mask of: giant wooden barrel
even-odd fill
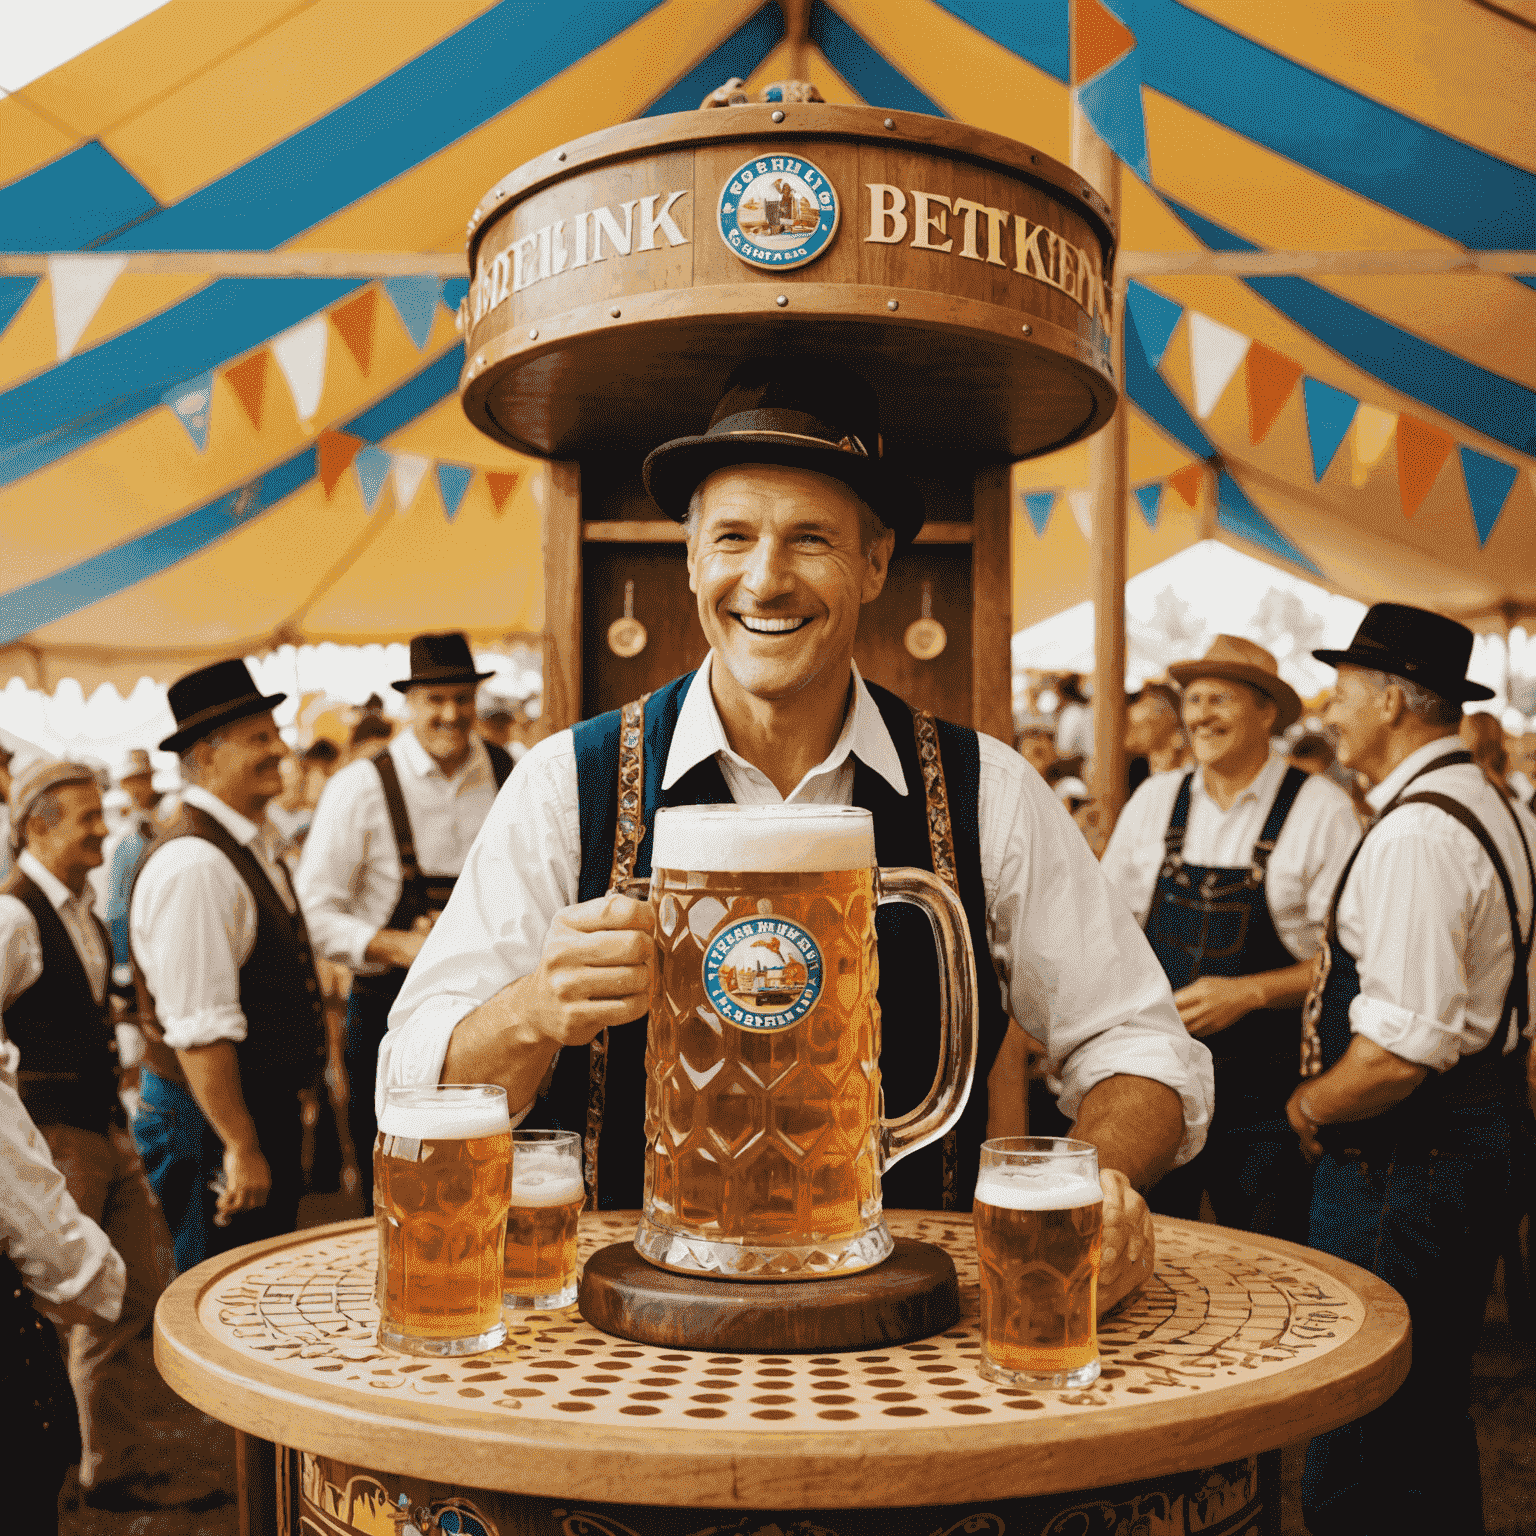
[[[1015,141],[948,120],[872,108],[809,102],[728,107],[630,122],[579,139],[514,170],[485,197],[470,223],[471,288],[460,315],[467,346],[461,392],[468,417],[493,438],[546,457],[587,460],[702,430],[732,368],[752,357],[784,353],[843,362],[866,376],[879,392],[884,440],[911,454],[955,454],[974,464],[1022,459],[1071,443],[1104,425],[1117,402],[1109,349],[1109,291],[1115,236],[1104,200],[1064,165]]]

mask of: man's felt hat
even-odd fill
[[[288,696],[284,693],[261,695],[244,660],[230,659],[193,671],[169,685],[168,698],[177,726],[177,730],[159,743],[160,750],[179,753],[222,726],[272,709]]]
[[[491,671],[481,672],[476,670],[467,639],[461,631],[413,636],[409,648],[411,675],[405,679],[393,682],[392,686],[402,693],[415,686],[447,686],[479,682],[494,675]]]
[[[34,760],[18,775],[13,777],[9,793],[10,829],[12,847],[18,851],[24,846],[26,825],[36,801],[51,790],[70,784],[97,784],[96,774],[90,766],[70,760],[39,758]]]
[[[1377,671],[1408,680],[1448,700],[1460,703],[1494,698],[1494,690],[1465,678],[1473,647],[1473,633],[1460,623],[1432,612],[1407,605],[1380,603],[1368,608],[1347,650],[1313,650],[1313,657],[1331,666],[1347,665]]]
[[[143,748],[134,748],[127,751],[120,763],[115,776],[118,783],[130,778],[152,775],[153,769],[149,753]]]
[[[683,522],[693,490],[714,471],[736,464],[766,463],[815,470],[846,483],[895,534],[898,550],[910,544],[924,521],[924,502],[914,483],[883,460],[877,398],[865,380],[843,367],[813,357],[755,359],[734,372],[704,434],[674,439],[653,450],[642,466],[645,488],[665,515]]]
[[[1182,689],[1198,678],[1212,677],[1242,682],[1260,691],[1275,703],[1277,712],[1271,733],[1279,734],[1300,718],[1303,706],[1300,697],[1279,675],[1277,661],[1269,651],[1249,640],[1229,635],[1218,635],[1204,657],[1171,665],[1167,669],[1169,675]]]

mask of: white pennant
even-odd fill
[[[1092,542],[1092,493],[1087,490],[1075,490],[1067,493],[1067,501],[1074,521],[1085,540]]]
[[[396,453],[392,455],[392,472],[397,511],[403,513],[408,509],[431,463],[429,459],[420,455]]]
[[[127,256],[70,255],[49,256],[48,269],[51,284],[58,360],[62,361],[71,355],[83,332],[97,312],[128,260]]]
[[[1208,418],[1248,352],[1251,342],[1250,338],[1191,309],[1187,314],[1191,369],[1193,379],[1196,416],[1203,420]]]
[[[296,412],[301,422],[308,422],[318,410],[325,377],[329,326],[327,316],[322,313],[273,338],[270,345],[287,382],[295,403]]]

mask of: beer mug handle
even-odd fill
[[[943,1136],[962,1114],[972,1088],[979,1050],[979,1023],[973,948],[964,907],[949,886],[932,874],[916,868],[882,868],[878,871],[879,903],[902,902],[923,909],[931,924],[939,958],[941,1044],[938,1070],[930,1091],[919,1106],[895,1119],[882,1121],[883,1169]]]

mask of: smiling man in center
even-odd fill
[[[1098,1146],[1106,1201],[1101,1310],[1140,1285],[1152,1271],[1151,1219],[1138,1191],[1200,1150],[1213,1103],[1209,1052],[1183,1030],[1158,961],[1051,791],[1003,742],[923,716],[862,678],[852,658],[861,609],[883,590],[890,560],[913,541],[925,515],[918,490],[881,457],[876,398],[861,378],[816,359],[777,359],[737,370],[704,434],[663,444],[645,462],[646,487],[664,513],[686,524],[689,583],[711,652],[700,667],[635,705],[552,736],[527,753],[486,821],[444,915],[425,943],[394,1009],[380,1059],[380,1084],[498,1081],[526,1122],[585,1132],[590,1200],[608,1210],[642,1203],[645,1028],[653,955],[651,907],[607,892],[617,838],[644,833],[659,806],[716,803],[856,804],[872,811],[879,863],[935,869],[919,731],[939,750],[953,831],[955,877],[978,961],[981,1049],[974,1090],[955,1132],[888,1171],[883,1184],[886,1207],[968,1208],[989,1115],[988,1079],[1013,1018],[1044,1044],[1076,1135]],[[925,920],[899,906],[879,913],[881,1072],[888,1115],[916,1105],[933,1081],[938,1045],[938,974]],[[644,745],[644,782],[618,798],[621,737]],[[633,873],[650,873],[650,835],[642,835]]]

